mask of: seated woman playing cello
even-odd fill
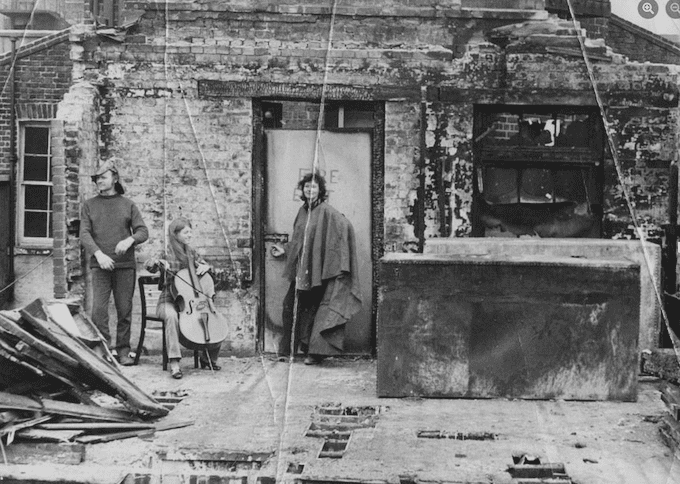
[[[150,272],[154,273],[161,269],[161,280],[158,287],[162,290],[158,301],[157,315],[165,320],[165,337],[171,376],[176,379],[181,379],[183,375],[179,363],[181,358],[180,337],[180,320],[177,304],[180,298],[175,283],[175,276],[180,270],[189,268],[192,263],[195,267],[196,276],[202,276],[210,271],[211,267],[199,256],[190,244],[192,236],[192,227],[190,221],[181,217],[171,222],[168,231],[168,251],[166,259],[151,259],[145,262],[145,268]],[[221,343],[214,343],[206,347],[200,360],[201,368],[222,369],[217,363]],[[210,288],[212,293],[206,293],[207,298],[213,299],[214,288]]]

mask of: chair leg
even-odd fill
[[[134,365],[138,365],[143,348],[144,338],[145,340],[146,318],[141,318],[140,333],[137,347],[134,360]]]
[[[162,367],[164,371],[166,371],[168,367],[168,356],[166,342],[166,324],[164,320],[162,323]]]
[[[194,350],[194,368],[199,368],[199,352],[198,350]]]

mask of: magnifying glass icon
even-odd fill
[[[666,11],[669,17],[675,19],[680,19],[680,1],[678,0],[670,0],[666,5]]]
[[[649,19],[654,17],[658,12],[658,5],[655,0],[642,0],[638,5],[638,13],[644,18]],[[667,11],[669,8],[667,4]],[[671,0],[672,3],[675,0]]]

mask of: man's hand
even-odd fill
[[[117,255],[121,255],[127,252],[128,249],[134,244],[134,240],[131,236],[127,238],[122,240],[116,245],[115,252]]]
[[[199,277],[200,276],[206,273],[210,270],[211,266],[207,264],[199,264],[196,269],[196,273]]]
[[[94,255],[101,269],[112,271],[115,267],[114,261],[100,250],[98,250]]]

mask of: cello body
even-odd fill
[[[205,294],[214,294],[214,282],[211,276],[207,273],[197,278],[199,287],[194,288],[190,271],[182,268],[176,275],[174,279],[175,288],[178,294],[179,336],[180,343],[187,348],[197,350],[210,349],[220,344],[227,337],[228,331],[226,319],[215,309],[213,300]]]

